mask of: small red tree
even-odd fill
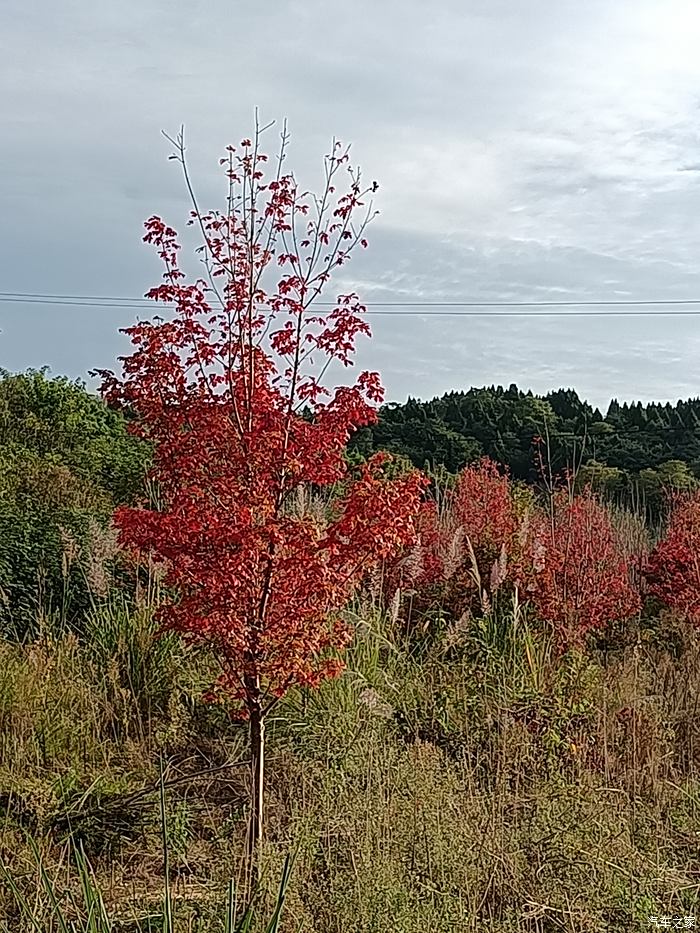
[[[517,529],[517,518],[509,479],[490,458],[484,457],[480,461],[464,468],[458,477],[452,502],[456,520],[465,536],[469,538],[477,555],[482,556],[489,570],[493,560],[497,559],[504,544],[508,542]]]
[[[286,134],[274,170],[266,177],[266,156],[260,152],[260,131],[255,137],[228,151],[223,163],[228,183],[226,210],[202,213],[192,192],[182,135],[174,142],[192,200],[190,222],[201,233],[205,277],[187,284],[179,266],[177,233],[156,216],[147,220],[145,241],[155,247],[165,266],[164,282],[147,295],[174,308],[172,319],[139,323],[125,330],[136,348],[123,362],[122,376],[103,371],[103,393],[109,401],[127,407],[135,417],[135,430],[154,445],[153,475],[159,490],[159,508],[120,508],[115,517],[123,545],[148,551],[167,564],[166,584],[177,595],[158,611],[165,627],[213,647],[222,667],[216,690],[232,700],[250,721],[253,780],[248,854],[253,853],[263,833],[264,722],[275,703],[293,686],[312,687],[341,670],[337,654],[350,635],[339,614],[358,583],[374,565],[411,540],[423,480],[417,471],[391,482],[382,473],[383,457],[375,457],[353,477],[343,455],[351,431],[374,421],[382,390],[377,373],[362,372],[353,386],[329,390],[322,381],[330,363],[350,365],[356,337],[370,332],[355,294],[342,296],[324,313],[312,309],[334,272],[358,245],[367,246],[364,231],[372,212],[362,204],[377,184],[365,187],[338,143],[325,161],[325,186],[318,197],[301,192],[293,175],[283,172]],[[296,504],[298,490],[328,486],[337,491],[325,515]]]
[[[572,497],[564,490],[554,493],[551,514],[538,513],[531,523],[529,556],[520,569],[526,595],[530,598],[539,618],[552,624],[560,647],[580,642],[588,631],[601,628],[611,621],[628,619],[638,612],[641,604],[639,594],[631,584],[629,567],[606,508],[589,493]]]
[[[446,601],[453,613],[460,614],[465,608],[478,606],[482,611],[488,611],[492,606],[493,598],[512,573],[519,550],[518,536],[519,518],[512,492],[511,482],[494,461],[484,457],[479,461],[466,467],[459,475],[453,492],[449,499],[449,521],[445,541],[445,575],[447,584]]]
[[[385,564],[382,580],[385,599],[390,602],[395,596],[398,590],[416,592],[424,595],[444,580],[443,534],[438,507],[435,501],[430,499],[422,502],[415,517],[415,537],[413,542]]]
[[[645,577],[650,593],[666,606],[686,617],[692,624],[700,626],[700,490],[692,493],[678,493],[672,496],[669,522],[664,536],[651,553],[645,571]]]
[[[397,588],[409,588],[415,595],[417,608],[422,611],[438,603],[452,615],[461,615],[466,608],[478,607],[485,610],[491,606],[492,597],[512,574],[519,561],[520,542],[519,535],[521,521],[512,492],[511,481],[490,458],[484,458],[461,471],[453,488],[446,490],[440,495],[440,505],[434,500],[424,501],[416,520],[417,535],[415,544],[390,564],[385,575],[387,596],[390,600]]]

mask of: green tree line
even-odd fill
[[[580,398],[574,389],[561,389],[542,396],[512,385],[508,388],[495,386],[452,392],[425,402],[411,398],[404,404],[383,405],[378,423],[359,432],[351,442],[351,449],[364,457],[381,448],[405,457],[418,467],[436,470],[442,467],[453,473],[480,457],[487,456],[506,466],[514,478],[538,483],[544,461],[547,473],[560,474],[565,468],[577,472],[579,484],[590,483],[603,492],[644,503],[650,510],[658,510],[668,488],[690,488],[700,476],[700,399],[680,400],[676,404],[611,402],[605,414]]]

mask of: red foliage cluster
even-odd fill
[[[433,499],[422,501],[414,520],[415,537],[410,546],[394,554],[391,560],[385,561],[382,583],[384,593],[390,601],[398,590],[416,592],[426,596],[442,583],[445,575],[444,564],[444,533],[437,505]]]
[[[391,596],[398,587],[414,590],[422,597],[418,605],[439,601],[448,612],[459,614],[470,606],[485,606],[509,575],[518,549],[517,540],[519,525],[509,480],[490,459],[485,458],[461,471],[453,490],[446,492],[440,508],[431,500],[423,503],[417,519],[417,542],[387,569],[386,590]]]
[[[670,518],[665,535],[652,551],[645,569],[645,577],[650,593],[667,607],[679,613],[695,625],[700,626],[700,490],[692,493],[679,493],[672,498]]]
[[[475,590],[484,609],[510,574],[517,559],[517,546],[518,518],[508,476],[500,472],[498,466],[487,457],[478,462],[464,469],[458,478],[451,504],[454,522],[463,543],[465,563],[461,573],[456,573],[451,590],[461,587],[466,591]]]
[[[529,597],[539,618],[552,624],[558,641],[562,646],[577,643],[591,630],[600,629],[610,622],[627,620],[641,609],[640,595],[632,585],[630,570],[612,524],[608,510],[589,493],[571,497],[564,491],[555,494],[551,514],[536,513],[531,524],[528,559],[522,567],[525,592]]]
[[[494,560],[498,559],[504,546],[508,547],[518,528],[518,523],[509,478],[500,472],[497,464],[487,458],[482,458],[479,462],[464,469],[458,477],[452,502],[454,517],[465,538],[470,541],[481,570],[489,570]]]
[[[628,619],[640,610],[641,599],[631,580],[630,568],[607,509],[589,493],[572,497],[564,490],[554,494],[551,511],[538,507],[527,510],[517,506],[512,483],[491,460],[484,459],[462,471],[452,492],[445,497],[445,506],[439,513],[434,503],[425,505],[421,513],[418,545],[400,562],[401,574],[390,577],[398,585],[405,585],[406,578],[423,599],[423,604],[439,604],[454,616],[466,611],[489,611],[497,593],[503,590],[510,595],[517,586],[522,600],[529,602],[539,620],[550,623],[561,648],[578,642],[591,630],[601,628],[613,621]]]
[[[440,524],[439,512],[435,501],[427,500],[422,503],[416,518],[416,529],[417,539],[413,554],[419,561],[418,566],[412,567],[414,583],[418,586],[430,586],[441,580],[444,574],[443,541],[444,536]]]

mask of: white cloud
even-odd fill
[[[58,9],[46,0],[6,0],[0,54],[3,172],[0,176],[0,279],[5,290],[141,294],[160,272],[140,243],[140,220],[157,210],[181,225],[186,209],[182,186],[158,131],[187,124],[193,169],[206,204],[219,197],[214,167],[221,147],[248,133],[255,104],[265,118],[289,116],[293,137],[290,159],[305,183],[315,183],[323,149],[334,133],[351,142],[369,177],[379,179],[381,216],[371,236],[372,248],[349,272],[370,297],[511,297],[700,296],[696,257],[700,252],[700,121],[700,7],[690,0],[588,0],[542,0],[528,4],[502,0],[439,0],[428,9],[416,0],[357,1],[350,5],[298,0],[242,7],[225,0],[124,0],[119,4],[66,0]],[[545,388],[574,383],[601,402],[610,394],[673,397],[700,392],[694,357],[700,319],[627,321],[591,319],[564,322],[430,319],[405,318],[398,342],[396,322],[376,324],[377,342],[362,353],[385,372],[390,395],[420,394],[499,379]],[[87,342],[56,323],[58,312],[0,307],[0,365],[16,368],[48,362],[74,375],[110,361],[122,345],[113,333],[124,322],[96,316]]]

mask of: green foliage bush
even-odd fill
[[[34,638],[43,624],[79,628],[93,599],[104,589],[97,577],[109,571],[109,525],[114,506],[143,494],[148,448],[128,434],[125,419],[105,406],[79,382],[48,377],[45,370],[14,375],[0,369],[0,630],[5,636],[19,639]]]

